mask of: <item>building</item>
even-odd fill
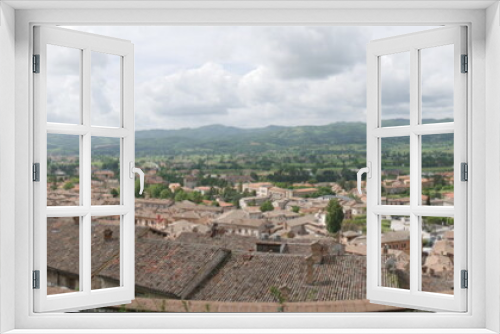
[[[251,192],[255,192],[257,197],[268,197],[269,195],[269,189],[273,187],[273,184],[269,182],[260,182],[256,183],[244,183],[242,186],[242,190],[245,191]]]
[[[400,250],[405,252],[409,254],[410,250],[410,231],[397,231],[395,232],[391,232],[383,233],[381,237],[381,242],[383,250],[384,249]]]
[[[191,189],[193,189],[197,186],[198,180],[195,176],[189,175],[184,177],[183,182],[184,187]]]
[[[315,188],[301,188],[297,189],[293,189],[292,192],[292,196],[295,197],[305,197],[310,196],[317,192],[317,189]]]

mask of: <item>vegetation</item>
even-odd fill
[[[262,212],[273,211],[274,209],[274,208],[271,201],[267,200],[269,201],[265,201],[260,207],[260,209]]]
[[[342,208],[337,199],[333,199],[329,201],[329,202],[326,208],[326,227],[329,233],[335,234],[340,231],[342,226],[342,222],[344,218],[344,214]]]
[[[277,187],[292,189],[308,183],[335,182],[348,191],[355,187],[357,170],[366,165],[366,123],[337,123],[321,126],[280,127],[276,126],[254,129],[243,129],[218,125],[207,126],[195,129],[136,131],[136,164],[146,171],[153,169],[165,184],[146,184],[145,191],[152,198],[179,200],[189,198],[198,202],[202,200],[214,201],[218,199],[238,205],[240,198],[254,196],[253,192],[243,192],[241,188],[242,182],[231,182],[230,177],[244,177],[255,182],[271,182]],[[423,187],[423,193],[433,198],[442,198],[444,193],[452,191],[453,187],[439,172],[451,171],[453,167],[453,134],[422,136],[422,174],[431,181]],[[53,191],[62,185],[57,173],[76,178],[73,183],[78,185],[79,151],[78,137],[52,134],[48,138],[48,181]],[[409,138],[383,138],[382,143],[382,163],[383,179],[409,174]],[[113,171],[118,179],[120,146],[114,138],[97,137],[92,139],[92,164],[94,168]],[[183,184],[183,178],[194,170],[200,171],[196,176],[196,185],[211,187],[203,196],[172,192],[166,185],[170,183]],[[329,187],[320,187],[317,192],[307,197],[317,197],[334,194]],[[404,120],[391,120],[389,126],[403,125]],[[387,196],[394,198],[408,197],[407,192]],[[139,193],[139,185],[136,181],[136,197],[143,198]]]
[[[64,190],[69,190],[73,188],[75,187],[73,186],[75,186],[73,182],[66,182],[63,187]]]

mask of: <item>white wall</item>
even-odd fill
[[[499,4],[497,3],[487,8],[486,27],[486,66],[487,70],[486,75],[486,144],[485,142],[486,155],[485,172],[488,177],[486,188],[486,218],[489,222],[486,226],[486,248],[488,256],[498,256],[500,253],[500,244],[498,237],[500,230],[500,214],[498,207],[500,200],[500,123],[500,81],[497,79],[500,78],[500,25]],[[488,286],[488,290],[486,294],[487,304],[491,306],[486,309],[486,327],[496,332],[500,332],[500,319],[499,321],[500,307],[499,303],[500,295],[500,287],[493,282],[498,282],[500,275],[500,268],[497,266],[486,265],[486,278]]]
[[[32,328],[39,327],[64,329],[73,327],[110,328],[134,328],[139,319],[146,319],[145,315],[115,317],[115,321],[109,321],[107,317],[88,314],[81,317],[68,317],[55,314],[37,317],[28,317],[27,310],[32,308],[31,299],[33,292],[29,287],[32,265],[29,259],[32,232],[31,201],[29,197],[32,185],[30,180],[31,140],[29,92],[31,88],[30,79],[30,22],[44,23],[63,22],[93,23],[100,24],[104,22],[112,24],[135,23],[198,24],[203,23],[232,24],[236,22],[243,24],[268,24],[272,22],[280,24],[306,24],[310,22],[345,24],[360,22],[375,24],[422,22],[431,25],[437,23],[472,23],[472,78],[474,94],[472,104],[473,115],[470,128],[473,138],[473,155],[469,160],[471,164],[470,177],[474,179],[474,186],[470,194],[472,205],[471,221],[474,227],[469,230],[475,243],[473,249],[469,248],[470,253],[470,277],[475,289],[470,289],[472,315],[428,314],[381,314],[377,316],[356,314],[274,315],[272,325],[266,316],[257,315],[250,317],[236,314],[226,318],[208,317],[190,315],[188,320],[182,315],[169,315],[169,327],[180,328],[188,323],[195,328],[201,329],[245,326],[249,328],[283,328],[290,325],[299,330],[310,321],[320,328],[392,328],[396,330],[411,321],[415,328],[435,328],[443,326],[457,328],[470,326],[481,329],[484,325],[485,295],[495,302],[488,303],[488,307],[500,301],[498,294],[485,293],[484,257],[485,251],[484,239],[486,222],[490,224],[485,215],[485,184],[486,146],[484,138],[486,124],[493,127],[488,131],[499,131],[485,116],[485,61],[484,45],[485,18],[483,10],[341,10],[281,10],[162,10],[147,11],[141,10],[22,10],[16,11],[16,133],[16,210],[16,274],[18,278],[16,282],[16,325],[21,328]],[[147,317],[148,324],[153,328],[164,328],[165,320],[158,317]],[[494,253],[487,260],[498,264],[498,253]],[[499,141],[493,143],[490,149],[499,150]],[[490,195],[499,191],[497,187],[489,190]],[[491,177],[499,178],[497,168]],[[498,207],[498,202],[493,201],[493,211]],[[498,305],[494,305],[495,310],[498,319]]]
[[[15,45],[15,13],[13,9],[4,3],[0,3],[0,79],[0,126],[0,253],[7,254],[14,254],[14,248],[13,238],[15,225],[14,204],[15,180],[14,176],[15,152],[13,143],[15,123],[15,110],[14,101],[15,89],[14,85],[15,67],[15,59],[14,55]],[[0,333],[14,328],[14,264],[14,258],[0,262]]]

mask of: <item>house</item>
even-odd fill
[[[362,235],[360,232],[352,231],[345,231],[347,232],[342,232],[342,239],[343,243],[349,243],[354,239]]]
[[[351,212],[352,216],[366,215],[366,204],[364,203],[357,203],[351,207]]]
[[[148,184],[166,184],[167,182],[163,180],[164,179],[160,176],[155,174],[149,174],[145,175],[145,183]]]
[[[277,187],[271,187],[270,189],[269,187],[268,193],[269,197],[273,200],[281,200],[291,198],[293,195],[293,191],[289,189],[285,189]]]
[[[168,232],[170,237],[177,238],[182,232],[190,232],[206,234],[211,230],[207,225],[196,224],[186,220],[179,220],[173,222],[166,227],[166,231]]]
[[[170,191],[175,192],[176,189],[181,188],[181,187],[180,183],[170,183],[169,186]]]
[[[306,215],[304,216],[284,221],[283,224],[286,230],[292,232],[296,235],[304,235],[309,234],[326,235],[325,225],[314,215]]]
[[[100,180],[106,180],[113,179],[115,176],[114,172],[110,170],[98,170],[93,173],[95,177],[99,179]]]
[[[242,186],[242,190],[245,191],[251,192],[255,192],[257,197],[265,197],[269,196],[269,192],[268,194],[269,189],[273,187],[273,184],[269,182],[259,182],[255,183],[244,183]]]
[[[186,176],[185,176],[183,180],[184,187],[191,189],[194,189],[197,185],[198,181],[197,177],[190,175]]]
[[[211,187],[205,186],[201,186],[197,187],[194,187],[194,191],[200,192],[203,196],[204,195],[210,192],[211,191]]]
[[[248,218],[246,219],[226,220],[220,221],[219,219],[218,223],[219,227],[225,230],[229,234],[235,234],[245,236],[251,236],[258,237],[265,233],[269,235],[273,226],[268,221],[259,219],[252,219]]]
[[[258,196],[254,197],[248,197],[242,198],[239,200],[239,204],[241,208],[245,208],[251,206],[259,206],[271,199],[268,197],[261,196]]]
[[[317,192],[317,188],[300,188],[298,189],[293,189],[292,192],[292,196],[295,197],[304,197],[309,196]]]
[[[406,253],[410,253],[410,231],[403,230],[405,231],[388,232],[382,234],[381,239],[382,248],[392,249],[405,251]]]

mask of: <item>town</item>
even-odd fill
[[[107,308],[106,311],[139,312],[312,312],[316,311],[343,312],[405,311],[394,307],[372,304],[366,300],[366,195],[359,196],[350,179],[337,182],[289,182],[269,181],[269,177],[252,172],[245,174],[214,174],[195,169],[178,170],[173,181],[165,179],[166,164],[143,160],[141,167],[145,172],[146,193],[141,197],[136,191],[135,221],[136,229],[136,298],[131,304]],[[431,292],[453,293],[453,218],[422,217],[422,290]],[[49,293],[54,294],[78,290],[78,218],[48,218],[48,269]],[[409,289],[410,222],[407,216],[381,216],[382,286]],[[120,217],[92,217],[92,289],[118,286],[120,278],[119,253]],[[69,156],[50,156],[47,188],[47,206],[79,205],[78,158]],[[116,205],[120,203],[119,171],[117,161],[108,158],[92,166],[92,205]],[[453,172],[444,171],[425,174],[422,179],[422,205],[453,205]],[[382,172],[382,205],[408,205],[410,181],[406,169],[388,169]],[[342,212],[341,224],[336,232],[329,225],[335,209]]]

